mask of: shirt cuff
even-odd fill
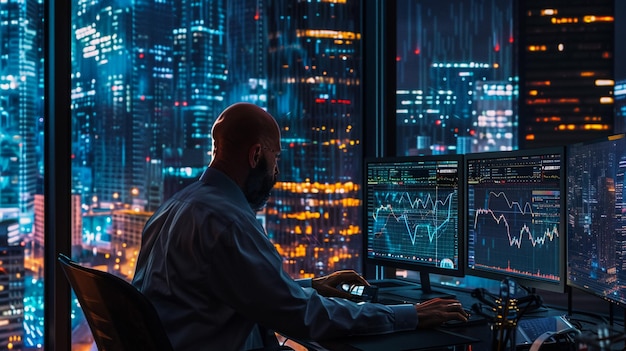
[[[299,287],[306,288],[312,288],[312,279],[310,278],[303,278],[301,279],[295,279],[295,282],[301,286]]]
[[[413,330],[417,328],[418,322],[418,316],[416,312],[415,306],[412,304],[403,304],[399,305],[388,305],[393,310],[395,317],[394,327],[395,331],[409,330]]]

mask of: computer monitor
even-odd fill
[[[467,154],[465,158],[465,168],[467,180],[466,199],[466,225],[468,266],[465,274],[499,280],[510,277],[526,288],[565,292],[565,225],[564,221],[565,207],[565,147],[548,148]]]
[[[463,276],[464,264],[463,207],[461,203],[464,190],[463,161],[462,155],[435,155],[431,156],[417,156],[370,158],[364,161],[366,180],[364,188],[365,248],[365,263],[420,272],[421,299],[426,299],[444,294],[431,290],[429,274],[433,273],[450,276]]]
[[[568,235],[568,257],[567,280],[569,285],[626,307],[626,221],[625,181],[626,167],[626,138],[621,134],[594,141],[570,145],[568,149],[568,169],[567,173],[568,185],[567,201]]]

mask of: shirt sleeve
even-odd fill
[[[407,330],[416,329],[418,322],[418,316],[416,312],[415,306],[411,304],[403,304],[399,305],[391,305],[389,306],[393,311],[395,315],[395,323],[394,330]]]
[[[360,334],[380,334],[416,328],[418,320],[415,308],[411,305],[388,306],[375,303],[357,303],[346,299],[322,297],[313,289],[303,289],[301,284],[311,284],[310,279],[306,282],[295,281],[282,269],[282,260],[260,226],[249,222],[247,226],[234,225],[226,230],[217,248],[212,251],[212,260],[214,269],[209,273],[213,276],[210,281],[222,282],[221,286],[215,286],[214,291],[215,295],[247,318],[289,336],[314,340]]]

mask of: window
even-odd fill
[[[513,0],[494,1],[476,0],[471,2],[459,0],[398,0],[396,4],[396,107],[396,143],[395,148],[397,156],[414,155],[460,154],[475,152],[517,150],[517,114],[518,80],[515,59],[516,46],[513,7]],[[493,282],[472,277],[456,278],[433,275],[433,282],[441,284],[494,287]],[[400,272],[412,277],[418,278],[415,272]]]
[[[82,262],[132,280],[144,223],[162,201],[200,176],[211,158],[210,130],[214,120],[225,107],[237,101],[252,102],[268,110],[278,121],[283,136],[279,180],[268,205],[258,216],[284,260],[285,270],[295,278],[312,277],[347,268],[361,270],[360,208],[361,66],[360,2],[355,1],[290,2],[278,1],[197,1],[177,2],[96,2],[72,1],[72,71],[71,94],[72,118],[72,210],[78,225],[72,235],[72,256]],[[84,321],[78,316],[71,325],[75,328]],[[90,341],[76,338],[71,342],[75,345]],[[73,303],[73,313],[81,317],[80,309]]]
[[[498,1],[438,1],[434,0],[418,1],[401,0],[397,2],[397,86],[396,90],[397,150],[399,155],[422,154],[438,154],[512,150],[517,148],[517,117],[516,106],[518,91],[514,54],[515,48],[513,2],[508,0]]]

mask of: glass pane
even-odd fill
[[[96,1],[74,0],[72,13],[72,148],[72,186],[77,225],[72,240],[74,259],[130,280],[133,275],[144,223],[163,200],[198,178],[210,160],[210,128],[221,110],[233,102],[246,101],[260,105],[276,117],[282,129],[284,151],[281,155],[279,180],[269,204],[258,216],[284,260],[284,268],[295,278],[310,277],[345,268],[360,270],[360,203],[359,199],[361,118],[361,63],[359,3],[355,1],[294,2],[288,1]],[[73,305],[74,327],[86,329],[79,306]],[[91,343],[89,333],[78,333],[73,341],[75,345]]]
[[[21,349],[42,347],[43,342],[43,157],[43,28],[41,17],[44,6],[43,1],[1,1],[0,6],[0,225],[0,314],[2,318],[0,325],[0,349]]]
[[[509,0],[444,0],[399,0],[397,6],[397,151],[398,155],[462,153],[517,149],[517,115],[515,107],[518,91],[514,57],[515,48],[513,2]]]
[[[515,61],[516,41],[514,35],[513,1],[507,0],[398,0],[397,5],[397,66],[396,111],[397,155],[461,154],[486,151],[511,150],[518,148],[517,135],[518,117],[517,113],[518,83]],[[433,275],[432,280],[437,283],[458,286],[483,286],[487,288],[497,288],[497,283],[474,277],[457,278]],[[401,272],[407,276],[418,279],[416,272]]]

